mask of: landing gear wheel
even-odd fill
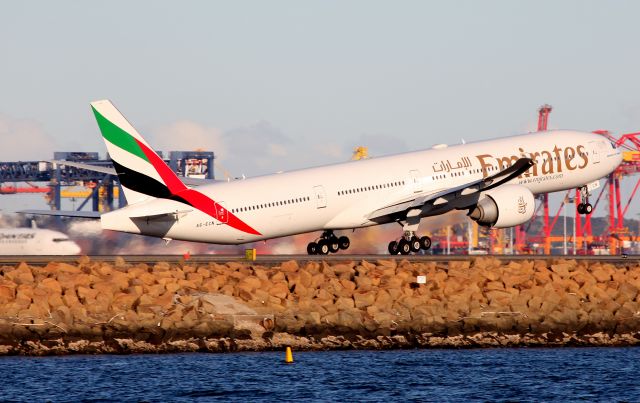
[[[397,255],[399,251],[398,248],[398,242],[394,241],[391,241],[388,246],[388,250],[391,255]]]
[[[348,237],[344,236],[342,236],[338,238],[339,249],[345,250],[348,249],[350,245],[350,241]]]
[[[593,212],[593,206],[589,203],[585,203],[583,209],[583,214],[591,214],[592,210]]]
[[[340,247],[339,246],[339,242],[337,238],[335,237],[333,238],[332,238],[327,241],[329,246],[329,250],[331,253],[335,253],[339,251]]]
[[[307,251],[309,254],[324,255],[331,253],[337,253],[341,249],[347,249],[350,245],[350,241],[348,237],[344,236],[337,237],[333,232],[333,230],[324,230],[321,236],[307,246]]]
[[[322,240],[318,242],[317,254],[323,255],[327,255],[328,254],[330,250],[329,244],[326,240]]]
[[[307,247],[307,252],[309,255],[313,255],[317,254],[318,246],[315,242],[310,242]]]
[[[420,238],[420,240],[421,248],[424,250],[428,250],[431,246],[432,243],[430,237],[426,236],[424,236]]]
[[[584,204],[580,203],[581,204],[578,204],[577,208],[577,212],[580,214],[584,214]]]
[[[401,239],[398,243],[398,249],[401,255],[408,255],[411,251],[411,246],[409,242],[404,239]]]
[[[413,236],[409,242],[411,251],[416,252],[418,252],[421,248],[421,243],[419,238],[415,236]]]

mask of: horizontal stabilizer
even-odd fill
[[[90,219],[100,219],[100,212],[94,211],[70,211],[48,210],[23,210],[16,212],[21,214],[42,215],[52,216],[69,217]]]
[[[116,171],[114,168],[102,166],[83,163],[74,162],[62,160],[51,160],[47,162],[59,165],[64,165],[96,172],[104,173],[110,175],[116,175]]]
[[[129,217],[134,220],[157,221],[177,221],[186,215],[193,210],[175,210],[177,211],[165,212],[161,212],[144,215],[134,216]]]

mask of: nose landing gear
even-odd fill
[[[309,243],[307,247],[307,253],[310,255],[326,255],[330,253],[336,253],[340,250],[344,250],[348,249],[350,245],[350,241],[348,237],[344,236],[337,237],[331,230],[327,231],[324,231],[319,240]]]
[[[589,192],[588,187],[584,186],[580,188],[580,192],[581,200],[585,200],[577,205],[577,212],[580,214],[587,215],[591,213],[593,209],[593,207],[589,202]]]
[[[581,214],[586,215],[591,213],[593,209],[592,205],[589,203],[580,203],[579,205],[578,203],[577,210],[579,214]]]

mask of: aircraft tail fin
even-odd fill
[[[117,174],[128,204],[132,204],[150,198],[168,198],[188,188],[148,144],[144,139],[109,100],[91,101],[91,106]]]

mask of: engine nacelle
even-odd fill
[[[504,228],[511,227],[525,223],[533,217],[535,206],[535,202],[534,197],[530,190],[525,187],[518,185],[503,185],[483,193],[475,208],[470,209],[468,216],[480,225],[489,227]]]

